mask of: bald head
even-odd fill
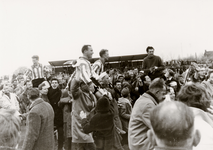
[[[194,120],[193,113],[188,106],[180,102],[172,101],[168,102],[164,102],[159,105],[152,111],[150,115],[151,125],[157,137],[163,141],[168,146],[183,146],[187,140],[187,139],[191,139],[192,133],[194,130]]]

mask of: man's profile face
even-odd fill
[[[32,58],[32,60],[33,64],[37,64],[38,63],[38,59],[36,58]]]
[[[94,54],[93,50],[91,46],[88,46],[88,50],[85,51],[86,55],[89,59],[91,59],[93,54]]]
[[[104,78],[102,80],[103,84],[109,84],[110,82],[109,78],[110,80],[109,75],[108,75],[104,76]]]
[[[51,83],[51,85],[53,89],[57,89],[59,85],[58,81],[57,80],[53,80]]]
[[[164,85],[164,88],[158,91],[156,95],[157,99],[158,97],[159,102],[163,102],[165,100],[166,92],[166,87]]]
[[[32,82],[27,82],[26,85],[27,88],[32,88],[33,84],[32,86]]]
[[[107,61],[109,58],[109,52],[107,50],[104,55],[105,60]]]
[[[149,49],[148,51],[148,55],[151,55],[149,56],[154,55],[154,49]]]

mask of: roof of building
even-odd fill
[[[120,56],[116,56],[110,57],[108,61],[106,62],[110,62],[108,63],[113,62],[127,61],[132,60],[130,61],[135,60],[140,60],[144,59],[147,55],[148,54],[140,54],[136,55],[130,55]],[[53,61],[49,61],[49,64],[52,66],[56,67],[59,66],[57,67],[62,66],[70,66],[65,64],[65,63],[69,61],[73,61],[74,59],[72,60],[65,60]],[[100,58],[93,58],[89,61],[92,63],[93,63]]]

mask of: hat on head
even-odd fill
[[[104,96],[100,98],[97,103],[96,110],[98,112],[108,112],[110,108],[110,106],[108,98],[105,96]]]

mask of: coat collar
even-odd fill
[[[159,104],[159,100],[158,99],[154,94],[149,91],[145,92],[150,95],[155,101],[158,105]]]
[[[35,106],[45,101],[42,100],[44,99],[39,98],[35,100],[34,100],[30,106],[30,110]]]

